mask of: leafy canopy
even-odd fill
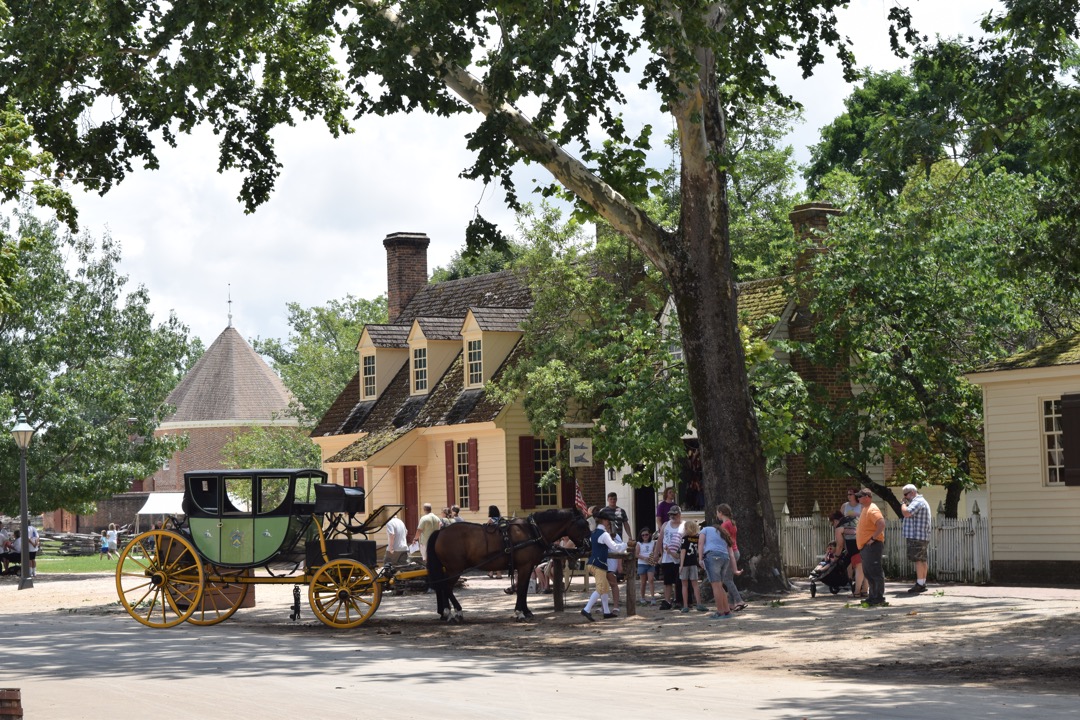
[[[962,375],[1034,341],[1040,333],[1039,310],[1062,294],[1046,274],[1017,277],[1010,269],[1012,257],[1045,231],[1036,213],[1037,182],[1032,178],[999,169],[987,175],[944,161],[933,166],[928,178],[921,171],[912,174],[902,194],[882,208],[854,202],[849,212],[832,223],[826,252],[818,254],[812,270],[799,279],[813,293],[814,339],[797,349],[822,366],[841,368],[843,377],[857,390],[845,399],[830,398],[824,388],[811,387],[806,446],[810,458],[823,468],[868,479],[865,469],[891,456],[897,464],[897,481],[970,487],[983,473],[977,450],[982,442],[980,393]],[[834,175],[825,182],[835,190],[853,187]]]
[[[519,360],[507,368],[494,391],[506,402],[521,396],[534,433],[551,440],[565,434],[565,422],[593,422],[594,458],[608,466],[631,468],[624,481],[641,487],[655,483],[654,472],[676,473],[686,457],[685,439],[694,421],[678,325],[671,316],[666,283],[631,243],[602,224],[592,240],[574,220],[564,221],[559,211],[545,203],[538,208],[527,205],[518,218],[518,236],[525,249],[515,268],[532,290],[535,306],[525,329]],[[773,345],[762,339],[761,327],[741,326],[762,441],[771,467],[777,467],[794,448],[796,408],[802,397],[802,383],[775,355]],[[761,318],[766,330],[779,319]]]
[[[255,338],[252,344],[255,351],[268,357],[272,366],[295,397],[295,401],[288,413],[298,419],[303,427],[313,427],[329,408],[341,390],[357,372],[358,358],[356,347],[365,323],[386,323],[387,308],[385,295],[371,300],[346,295],[345,299],[328,301],[324,306],[304,308],[297,303],[287,303],[291,331],[288,340]]]
[[[99,241],[87,235],[61,235],[56,223],[41,222],[24,209],[11,222],[18,224],[11,232],[19,238],[34,237],[36,242],[24,246],[16,258],[20,269],[12,289],[24,302],[0,315],[0,417],[12,418],[22,412],[37,432],[27,455],[30,502],[34,513],[57,507],[86,512],[94,501],[130,489],[133,480],[149,476],[180,447],[179,439],[154,437],[154,431],[169,412],[164,400],[202,349],[200,344],[189,340],[187,328],[173,316],[155,325],[144,286],[126,290],[127,278],[117,273],[120,249],[108,236]],[[0,455],[0,512],[14,513],[19,506],[18,451],[7,434]]]
[[[238,433],[221,449],[225,468],[318,468],[321,464],[321,451],[306,432],[300,429],[286,426],[252,426]]]

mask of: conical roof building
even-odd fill
[[[286,414],[293,397],[277,375],[230,324],[216,339],[168,397],[166,401],[177,409],[158,427],[157,435],[187,435],[188,446],[175,455],[168,464],[152,476],[144,489],[154,491],[178,491],[182,489],[183,473],[193,470],[220,468],[222,448],[236,435],[254,425],[297,426],[297,420]]]

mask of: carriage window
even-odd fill
[[[218,507],[218,478],[214,477],[207,478],[196,478],[188,481],[188,485],[189,495],[199,509],[207,513],[216,514]]]
[[[234,476],[224,478],[226,495],[224,513],[245,513],[250,511],[251,503],[253,496],[253,478],[248,476]]]
[[[288,493],[289,481],[287,477],[264,477],[259,479],[260,497],[257,512],[261,514],[268,514],[279,508],[285,501]]]
[[[315,503],[315,485],[324,482],[323,479],[317,476],[300,476],[296,478],[294,497],[294,501],[301,503]]]

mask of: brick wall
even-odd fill
[[[414,295],[427,284],[427,250],[431,240],[424,233],[395,233],[387,236],[383,242],[387,255],[387,266],[388,288],[387,295],[389,320],[392,324]]]
[[[797,279],[809,271],[811,261],[816,254],[828,251],[822,237],[828,230],[829,217],[840,213],[836,207],[822,203],[810,203],[797,206],[789,216],[797,236],[813,244],[803,249],[796,261],[797,307],[788,328],[790,339],[795,342],[810,340],[815,319],[808,312],[810,298],[804,284]],[[845,489],[857,483],[849,476],[832,476],[809,469],[805,458],[799,454],[787,457],[787,504],[792,517],[810,516],[816,501],[820,513],[827,514],[838,508],[846,500]],[[844,378],[839,368],[816,365],[797,353],[790,355],[791,367],[808,383],[810,391],[818,393],[820,398],[827,402],[843,402],[852,396],[850,385]]]
[[[97,502],[97,513],[90,515],[82,515],[77,518],[75,533],[98,533],[102,530],[107,528],[110,523],[114,523],[118,526],[129,525],[134,530],[137,514],[146,501],[149,493],[125,493]],[[148,522],[141,524],[141,529],[147,529]]]
[[[586,468],[573,468],[576,479],[581,489],[583,498],[587,506],[602,506],[606,504],[605,469],[601,464]]]
[[[183,474],[194,470],[217,469],[222,467],[222,449],[237,433],[246,431],[248,426],[234,426],[232,427],[203,427],[160,430],[156,432],[157,437],[164,434],[177,435],[187,435],[189,440],[186,448],[177,454],[170,460],[168,469],[158,470],[144,485],[144,490],[162,492],[178,492],[183,490]]]

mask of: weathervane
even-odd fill
[[[232,305],[231,296],[231,283],[227,284],[228,292],[228,327],[231,328],[232,326],[232,320],[231,303]]]

